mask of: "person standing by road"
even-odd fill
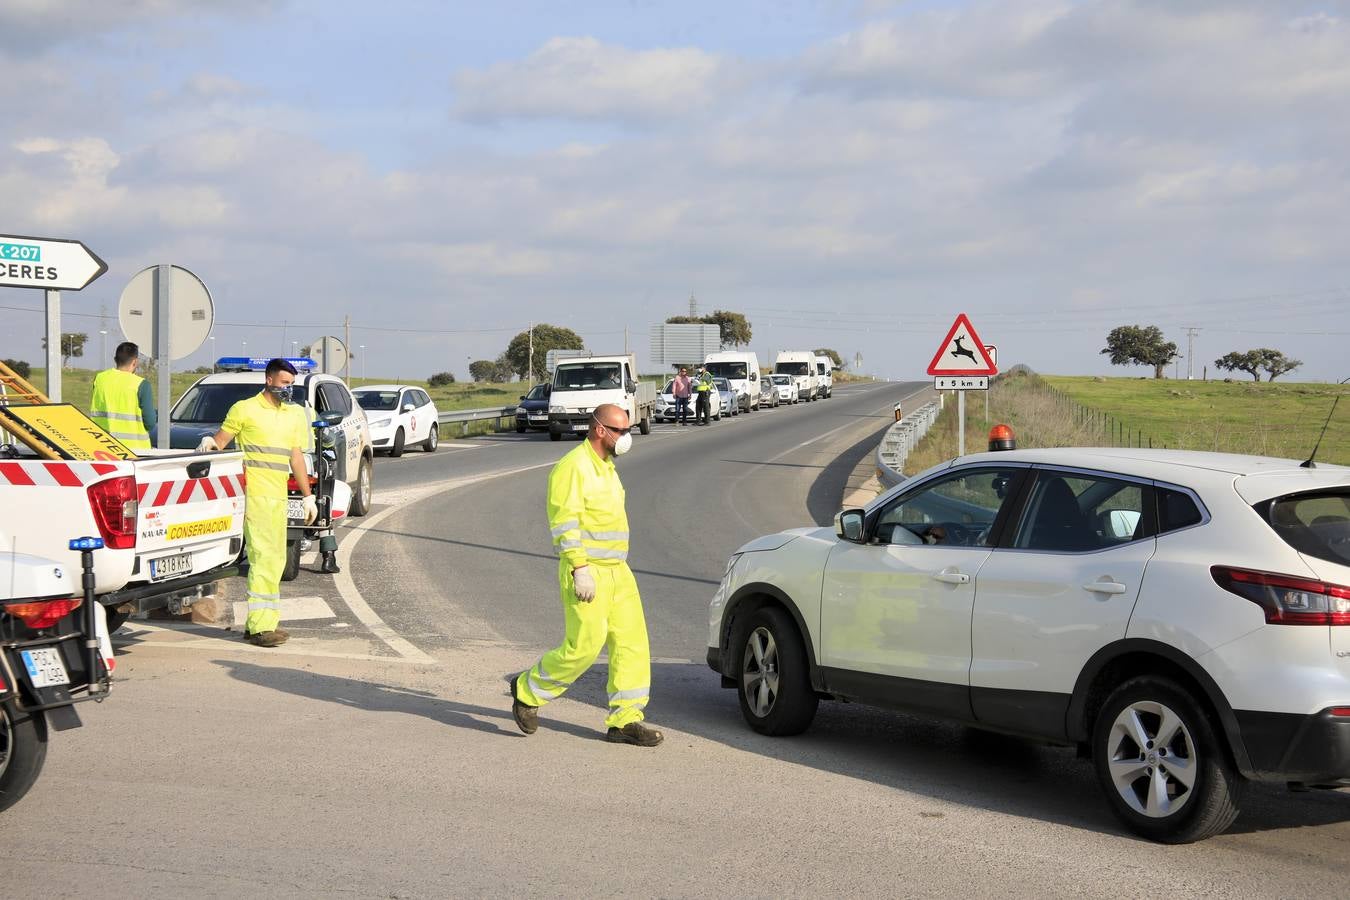
[[[140,362],[138,345],[132,342],[122,342],[115,348],[114,359],[115,367],[101,371],[94,377],[90,405],[90,419],[133,451],[149,450],[152,446],[150,436],[156,429],[157,418],[151,386],[147,380],[136,374]]]
[[[680,367],[678,375],[673,379],[672,392],[675,401],[678,424],[682,426],[687,425],[687,421],[691,396],[692,384],[686,367]]]
[[[265,387],[261,393],[233,404],[217,434],[204,436],[197,449],[200,453],[223,449],[236,438],[243,454],[246,479],[245,494],[244,537],[249,561],[245,639],[260,647],[275,647],[285,642],[289,635],[280,626],[280,582],[285,562],[286,548],[288,475],[293,474],[303,498],[304,521],[308,525],[318,517],[317,499],[312,495],[303,452],[309,441],[309,423],[302,407],[289,402],[297,369],[285,359],[275,358],[265,368]]]
[[[701,365],[694,383],[694,390],[697,396],[696,407],[696,424],[700,426],[706,425],[710,422],[712,398],[716,391],[712,375],[707,371],[706,366]],[[716,401],[720,404],[720,398]]]
[[[594,662],[603,648],[609,650],[607,741],[653,748],[664,740],[661,732],[643,723],[650,692],[650,650],[638,586],[626,561],[630,537],[623,489],[612,458],[627,452],[632,442],[628,414],[616,404],[603,404],[594,410],[586,440],[563,457],[549,473],[547,500],[548,523],[560,558],[558,573],[565,624],[564,642],[514,679],[512,715],[521,731],[529,736],[538,729],[538,707],[562,695]]]

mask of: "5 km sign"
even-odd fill
[[[0,235],[0,286],[35,288],[49,290],[81,290],[107,271],[107,264],[79,241]]]

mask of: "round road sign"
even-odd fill
[[[119,302],[118,322],[127,339],[138,344],[144,353],[156,356],[157,332],[161,318],[158,302],[161,295],[167,296],[168,357],[172,360],[183,359],[199,349],[210,333],[214,322],[213,302],[203,282],[189,270],[175,265],[147,267],[135,275],[123,290]],[[162,274],[167,274],[167,285],[158,284]]]

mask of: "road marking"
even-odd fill
[[[374,662],[424,665],[426,661],[395,656],[378,656],[373,654],[314,649],[315,645],[327,643],[322,639],[293,638],[281,647],[263,648],[233,638],[233,633],[182,624],[163,625],[137,621],[132,631],[115,633],[113,640],[115,645],[123,645],[128,637],[137,641],[131,645],[175,650],[179,649],[198,650],[219,654],[228,650],[231,655],[241,653],[268,656],[294,656]]]
[[[285,622],[315,620],[336,619],[337,615],[321,596],[306,596],[304,597],[286,597],[284,602],[285,608]],[[233,622],[242,623],[247,619],[247,601],[237,601],[232,604],[233,608]]]
[[[406,660],[435,664],[436,660],[419,649],[388,626],[368,604],[350,575],[353,552],[363,536],[392,514],[405,510],[411,505],[458,488],[502,477],[553,466],[557,461],[548,462],[491,473],[446,480],[413,488],[391,491],[381,496],[381,501],[391,504],[384,510],[348,525],[350,532],[337,551],[341,571],[334,576],[334,582],[344,602],[356,618],[389,647]]]

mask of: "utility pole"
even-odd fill
[[[100,321],[100,333],[101,337],[99,366],[105,366],[108,358],[106,350],[106,340],[108,331],[106,317],[106,303],[101,304]]]
[[[1188,352],[1187,356],[1188,366],[1188,380],[1193,380],[1193,361],[1194,357],[1193,346],[1194,337],[1201,329],[1197,327],[1186,326],[1185,329],[1187,333],[1188,341]]]
[[[350,387],[350,372],[351,368],[350,363],[351,355],[349,349],[351,345],[350,330],[350,315],[344,316],[344,347],[347,351],[344,363],[344,374],[343,376],[344,384]]]
[[[530,323],[528,331],[527,371],[527,381],[532,384],[533,382],[533,332],[534,324]]]

